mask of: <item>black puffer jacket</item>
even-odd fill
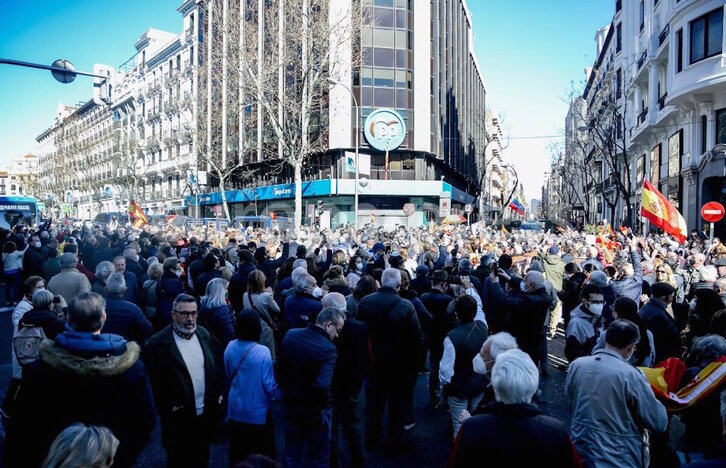
[[[221,344],[223,349],[226,349],[227,344],[234,339],[235,319],[232,311],[229,306],[225,305],[215,306],[210,306],[206,300],[202,299],[201,307],[198,319],[198,324],[206,328],[212,335]]]

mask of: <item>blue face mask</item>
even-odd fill
[[[521,282],[520,283],[520,288],[521,292],[526,292],[526,286],[524,281],[523,281]]]

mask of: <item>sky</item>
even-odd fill
[[[562,137],[532,138],[562,134],[567,107],[564,100],[572,80],[576,83],[584,79],[584,69],[595,61],[595,31],[610,22],[614,8],[613,0],[468,0],[473,22],[475,47],[487,88],[487,106],[496,114],[503,116],[503,132],[511,138],[503,157],[516,168],[528,199],[540,198],[543,175],[549,166],[550,156],[548,147],[551,142],[563,141]],[[117,67],[135,54],[134,43],[142,33],[151,27],[176,33],[182,30],[182,17],[176,10],[182,0],[125,0],[121,2],[82,0],[57,1],[49,0],[6,0],[0,20],[0,57],[50,65],[57,58],[68,59],[78,70],[91,71],[95,62]],[[4,65],[0,66],[0,167],[6,166],[11,159],[36,150],[35,137],[51,125],[59,102],[70,105],[91,99],[93,79],[79,76],[72,84],[62,84],[54,80],[47,71]]]

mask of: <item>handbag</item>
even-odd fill
[[[231,384],[234,379],[236,375],[236,374],[245,360],[250,351],[257,345],[257,343],[253,343],[248,349],[245,353],[236,367],[229,380]]]

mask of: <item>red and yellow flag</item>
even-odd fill
[[[641,215],[647,219],[655,226],[661,229],[675,238],[681,243],[685,242],[687,235],[687,226],[685,220],[671,202],[646,180],[644,180],[642,194]]]
[[[148,219],[143,210],[134,200],[131,200],[129,207],[129,214],[131,218],[134,218],[132,222],[132,226],[136,228],[140,228],[144,225],[148,223]]]

